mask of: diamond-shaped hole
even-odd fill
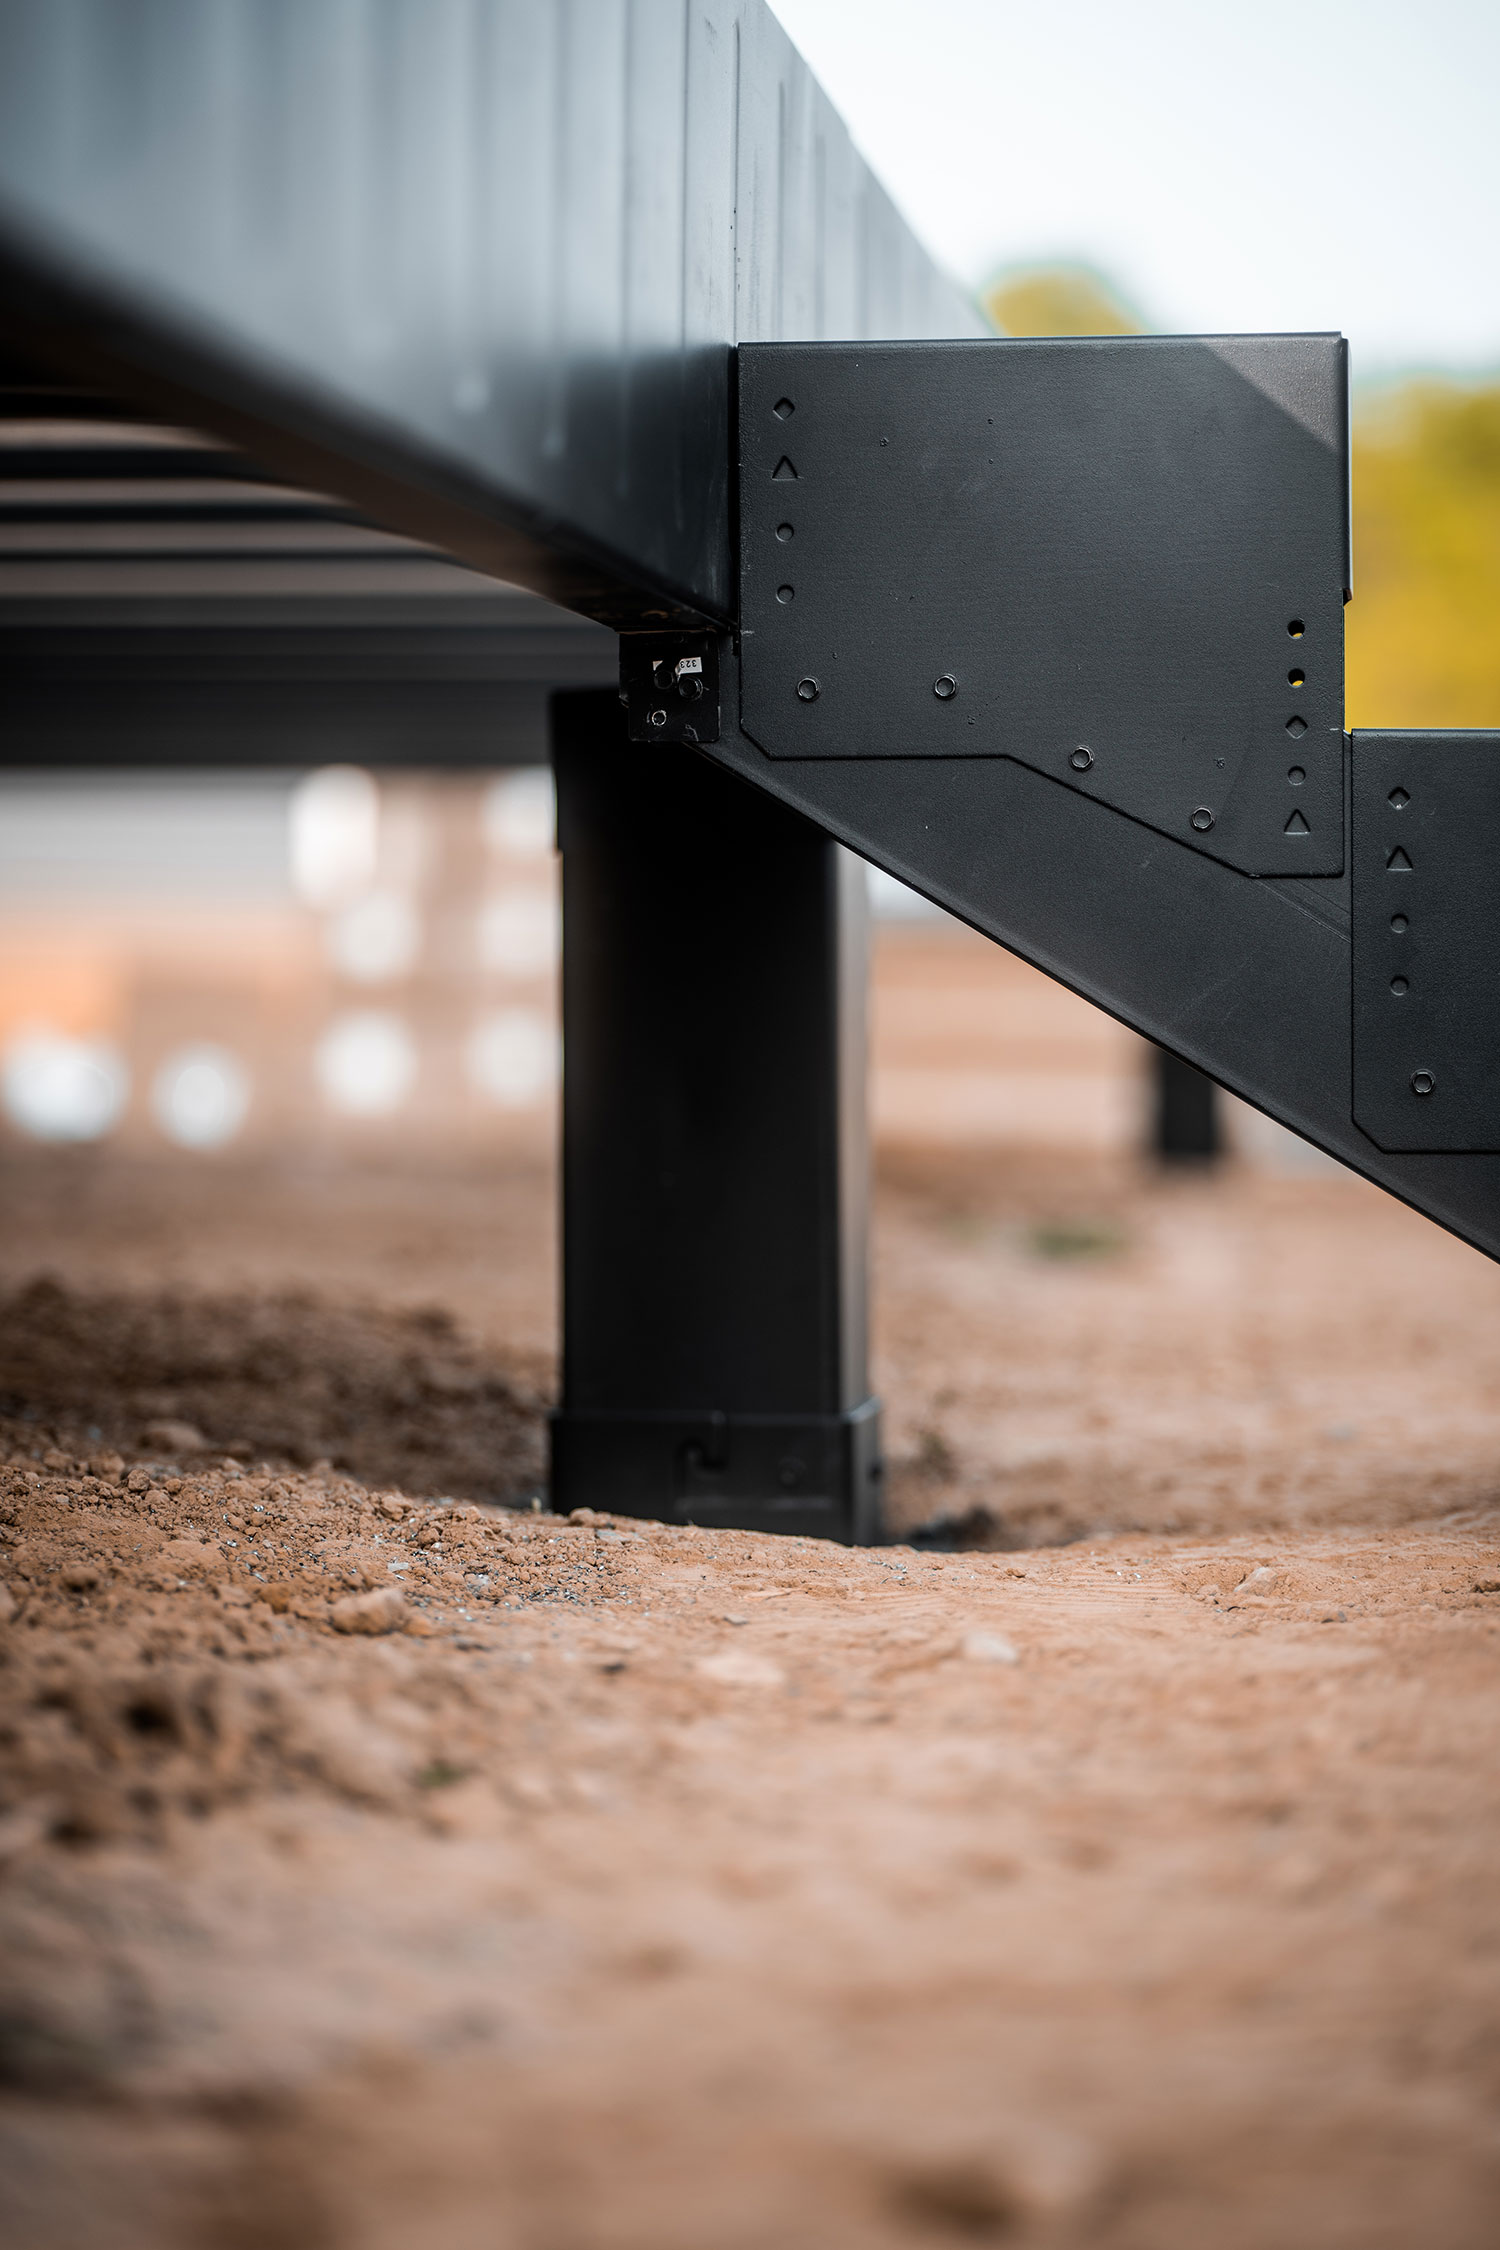
[[[1402,786],[1398,785],[1388,794],[1388,802],[1394,810],[1401,811],[1410,801],[1410,794]]]
[[[1306,720],[1299,715],[1295,715],[1286,722],[1286,731],[1293,738],[1299,738],[1308,731]]]
[[[778,419],[784,421],[792,415],[795,410],[793,402],[787,398],[783,397],[777,401],[773,408],[773,412]]]

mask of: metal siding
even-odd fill
[[[269,427],[300,405],[328,456],[387,469],[392,513],[427,480],[450,507],[449,543],[485,569],[503,562],[545,590],[607,615],[611,604],[546,556],[576,546],[633,601],[644,587],[715,616],[730,613],[728,352],[737,340],[979,334],[978,316],[917,247],[778,24],[759,0],[381,0],[0,0],[0,224],[34,275],[61,271],[86,302],[126,307],[151,340],[137,355],[201,388],[212,413],[214,365],[234,371],[241,403],[264,383]],[[520,530],[508,548],[485,538],[486,522]],[[98,336],[131,366],[118,326]]]

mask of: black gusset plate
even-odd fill
[[[1009,757],[1247,874],[1332,875],[1342,871],[1343,605],[1348,582],[1347,349],[1338,336],[1015,340],[877,345],[743,345],[739,350],[742,726],[771,758]]]
[[[1360,732],[1353,736],[1352,852],[1353,900],[1353,1073],[1355,1121],[1379,1149],[1390,1151],[1500,1153],[1500,976],[1495,945],[1500,918],[1500,733]]]

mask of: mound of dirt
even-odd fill
[[[440,1306],[403,1310],[328,1301],[308,1289],[215,1293],[82,1290],[42,1274],[0,1299],[0,1410],[85,1425],[91,1442],[135,1452],[177,1448],[269,1458],[307,1467],[318,1461],[360,1477],[393,1480],[412,1493],[507,1501],[537,1493],[545,1470],[544,1400],[533,1381],[504,1368]]]

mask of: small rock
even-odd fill
[[[145,1447],[174,1456],[205,1451],[209,1442],[196,1427],[184,1421],[172,1419],[160,1419],[148,1423],[142,1432],[142,1442]]]
[[[397,1630],[408,1623],[408,1613],[404,1595],[396,1588],[382,1587],[366,1593],[348,1595],[333,1604],[330,1614],[330,1622],[334,1630],[347,1634],[364,1635],[381,1635]]]
[[[1019,1661],[1019,1651],[1005,1636],[992,1632],[976,1631],[965,1635],[959,1652],[967,1659],[984,1662],[1014,1664]]]
[[[379,1497],[376,1504],[383,1514],[392,1519],[399,1519],[406,1514],[409,1504],[405,1499],[395,1494],[384,1494]]]
[[[1265,1593],[1277,1583],[1278,1572],[1270,1566],[1261,1565],[1249,1572],[1234,1589],[1237,1594],[1251,1593],[1256,1594]]]
[[[722,1622],[731,1626],[738,1627],[746,1626],[749,1622],[748,1615],[729,1613],[724,1615]]]
[[[63,1586],[71,1591],[85,1592],[98,1587],[102,1576],[96,1565],[83,1561],[68,1564],[61,1573]]]
[[[152,1479],[148,1471],[138,1465],[131,1470],[126,1480],[126,1488],[131,1494],[143,1495],[151,1485]]]
[[[1500,1578],[1486,1577],[1476,1581],[1473,1589],[1476,1594],[1486,1595],[1500,1593]]]
[[[264,1582],[256,1588],[254,1598],[267,1605],[275,1614],[285,1614],[294,1596],[294,1587],[283,1581]]]
[[[1216,1603],[1222,1600],[1222,1590],[1217,1583],[1210,1583],[1197,1588],[1195,1598],[1203,1602],[1211,1602]]]

